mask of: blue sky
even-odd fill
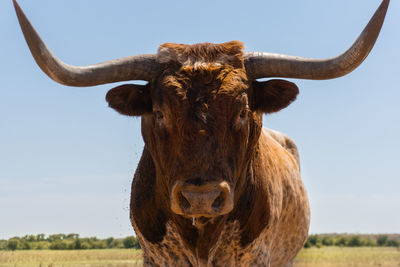
[[[133,233],[129,220],[130,183],[143,146],[140,134],[140,119],[121,116],[106,106],[105,93],[115,85],[80,88],[65,87],[50,80],[36,65],[23,39],[11,0],[0,3],[0,238],[41,233],[78,233],[84,236],[115,237],[126,236]],[[400,142],[400,70],[399,66],[400,58],[400,1],[392,1],[380,36],[371,54],[361,66],[349,75],[335,80],[321,81],[292,80],[300,87],[300,94],[296,102],[286,109],[276,114],[264,117],[265,126],[285,132],[295,140],[299,147],[302,163],[302,175],[309,194],[312,218],[310,231],[314,233],[331,232],[385,233],[400,232]],[[216,1],[133,1],[113,0],[81,1],[19,0],[20,4],[46,43],[59,58],[70,64],[81,65],[94,63],[134,54],[155,53],[159,44],[166,42],[182,43],[244,41],[248,51],[263,51],[310,57],[329,57],[337,55],[349,47],[358,36],[380,3],[379,0],[359,0],[247,1],[226,0]]]

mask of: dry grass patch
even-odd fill
[[[324,247],[322,248],[315,248],[303,249],[299,254],[295,260],[295,267],[351,267],[374,267],[379,266],[386,267],[400,267],[400,251],[398,248],[384,247],[357,247],[353,248],[345,247],[342,248],[338,247]]]
[[[0,267],[57,267],[70,267],[74,266],[87,267],[137,267],[142,266],[141,250],[127,249],[111,249],[107,250],[103,249],[104,250],[79,250],[65,251],[43,250],[19,251],[0,251]]]

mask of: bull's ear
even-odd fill
[[[284,80],[277,79],[273,79],[268,81],[262,82],[253,81],[254,95],[254,104],[253,109],[261,111],[265,113],[271,113],[276,112],[286,107],[295,100],[299,92],[298,87],[294,83]]]
[[[106,100],[111,108],[124,115],[133,116],[140,116],[146,113],[152,112],[152,103],[149,90],[147,85],[142,85],[126,84],[114,88],[109,91],[106,96]]]

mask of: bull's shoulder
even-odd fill
[[[275,130],[270,129],[263,127],[263,132],[274,140],[288,152],[293,158],[296,162],[298,167],[300,168],[300,158],[297,146],[293,139],[290,138],[290,137],[283,133]]]
[[[264,128],[260,141],[260,154],[261,162],[267,162],[264,166],[266,175],[261,180],[268,185],[267,188],[272,188],[272,192],[268,192],[269,215],[273,218],[274,223],[261,234],[262,238],[265,238],[266,242],[270,241],[269,247],[272,255],[271,262],[271,266],[285,266],[282,264],[294,258],[303,245],[307,237],[310,218],[308,200],[304,185],[301,179],[299,164],[299,154],[295,142],[286,135],[280,132]],[[262,174],[263,170],[258,172]],[[277,236],[273,233],[279,233]]]

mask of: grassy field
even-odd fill
[[[103,249],[101,250],[74,250],[70,251],[64,250],[57,251],[51,250],[39,250],[17,251],[12,252],[10,251],[0,251],[0,267],[70,267],[74,266],[85,267],[138,267],[142,265],[141,251],[132,249]]]
[[[346,267],[350,266],[355,267],[355,266],[364,267],[375,267],[379,266],[386,267],[400,267],[400,250],[396,248],[382,247],[356,247],[352,248],[348,247],[344,248],[336,247],[324,247],[322,248],[315,248],[303,249],[297,257],[295,261],[295,267]]]
[[[124,249],[112,249],[110,250],[90,250],[68,251],[51,251],[47,250],[41,251],[17,251],[13,252],[7,251],[0,251],[0,267],[32,267],[36,266],[45,267],[69,267],[73,266],[86,267],[137,267],[142,265],[141,251]],[[373,267],[379,266],[386,267],[400,267],[400,250],[395,248],[367,248],[369,247],[353,248],[324,247],[322,248],[316,248],[304,249],[298,256],[295,261],[295,267],[348,267],[352,266]]]

